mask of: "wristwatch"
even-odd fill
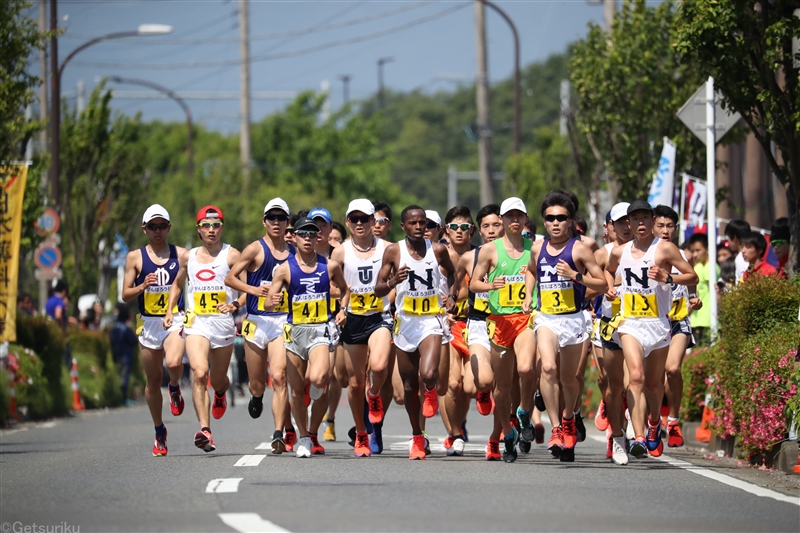
[[[238,301],[239,300],[234,300],[232,304],[235,308],[237,310],[241,309],[240,308],[240,305]]]
[[[666,279],[666,283],[671,285],[672,283],[673,285],[673,278],[671,274],[668,274],[667,278]]]
[[[577,273],[575,277],[575,281],[580,282],[582,282],[583,276],[581,273]]]
[[[691,299],[696,298],[697,298],[697,294],[696,293],[692,293],[687,296]]]

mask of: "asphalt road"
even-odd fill
[[[82,413],[77,417],[0,432],[0,533],[23,531],[25,526],[60,526],[60,533],[98,531],[565,531],[800,531],[800,499],[797,494],[772,492],[677,460],[667,451],[668,460],[635,459],[625,468],[606,462],[601,434],[590,427],[590,437],[578,445],[575,463],[566,464],[552,458],[542,445],[510,464],[483,461],[483,450],[489,431],[489,420],[472,408],[469,417],[470,440],[465,457],[448,457],[438,449],[445,432],[438,417],[428,422],[434,452],[426,461],[408,461],[409,426],[404,410],[392,404],[384,428],[386,451],[380,456],[356,459],[346,441],[350,412],[343,402],[337,414],[338,443],[325,443],[326,455],[301,460],[288,453],[277,457],[257,447],[270,440],[272,423],[268,407],[258,421],[249,418],[243,400],[211,425],[218,451],[207,454],[194,447],[192,437],[198,426],[189,400],[183,416],[173,418],[165,405],[169,454],[161,459],[152,457],[153,430],[146,406]],[[248,454],[254,466],[236,466]]]

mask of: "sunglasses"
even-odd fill
[[[352,224],[359,224],[357,223],[366,224],[372,218],[370,215],[366,215],[356,216],[355,215],[348,217],[348,219]]]
[[[302,230],[298,231],[295,231],[295,236],[298,237],[305,239],[316,239],[318,235],[318,232],[314,231],[309,231]]]
[[[389,223],[390,221],[390,219],[386,217],[376,217],[375,220],[376,224],[382,224],[384,225]]]
[[[533,233],[529,232],[525,231],[527,232],[522,232],[521,236],[524,238],[531,239],[532,241],[533,237]]]
[[[269,213],[264,216],[264,219],[268,221],[275,221],[284,222],[289,220],[289,216],[284,214],[277,214]]]
[[[166,230],[170,227],[170,223],[160,223],[158,224],[148,224],[147,223],[146,228],[151,231],[162,231]]]
[[[474,226],[470,223],[460,223],[462,224],[454,223],[450,223],[446,225],[450,230],[454,230],[454,231],[459,229],[463,231],[467,231]]]
[[[437,222],[430,221],[426,221],[426,223],[425,224],[427,229],[435,229],[439,227],[439,224],[435,223]]]
[[[207,222],[199,223],[196,225],[200,228],[205,229],[218,229],[222,227],[223,226],[223,222],[216,221],[218,222]]]
[[[550,222],[552,222],[551,223],[556,221],[560,222],[564,222],[568,220],[570,216],[562,214],[554,215],[550,214],[552,215],[547,215],[544,217],[545,221]]]

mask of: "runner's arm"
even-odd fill
[[[477,263],[473,271],[470,281],[469,288],[475,293],[486,292],[490,290],[494,290],[494,285],[483,281],[489,271],[492,267],[493,254],[495,253],[493,246],[483,246],[480,250]]]
[[[577,242],[575,247],[573,247],[573,257],[578,260],[575,262],[577,267],[582,267],[587,273],[582,276],[582,280],[576,283],[580,283],[599,294],[606,292],[608,288],[608,284],[604,272],[595,261],[594,255],[589,247]],[[577,274],[577,272],[572,271],[568,277],[574,281]],[[563,260],[558,263],[566,265]]]
[[[663,258],[669,267],[675,268],[682,273],[672,276],[672,283],[680,285],[696,285],[699,279],[696,273],[690,264],[684,259],[676,245],[670,242],[663,242],[659,246]],[[666,283],[672,268],[662,268],[655,265],[650,267],[648,277],[662,283]]]
[[[273,311],[275,306],[280,304],[282,297],[282,289],[285,283],[287,286],[290,282],[290,273],[288,261],[278,266],[275,270],[273,275],[273,279],[264,303],[264,310],[268,312]]]
[[[604,274],[605,274],[608,287],[605,296],[608,301],[612,301],[617,298],[617,291],[615,287],[615,280],[616,270],[618,269],[622,251],[622,247],[618,246],[612,249],[609,255]]]
[[[443,245],[436,243],[434,246],[434,251],[440,266],[444,269],[447,274],[448,288],[448,294],[446,298],[445,305],[449,313],[455,314],[456,309],[457,294],[459,290],[459,285],[455,267],[450,256],[449,250]],[[448,306],[449,300],[452,300],[452,304]]]
[[[138,272],[141,268],[140,264],[141,254],[139,250],[129,251],[126,257],[126,261],[123,281],[122,298],[123,302],[127,303],[135,299],[144,292],[147,287],[155,282],[155,274],[146,276],[142,284],[135,286],[135,280]]]
[[[407,278],[408,274],[408,268],[404,266],[399,269],[396,264],[399,259],[399,245],[396,243],[388,246],[384,252],[382,265],[378,275],[375,291],[376,296],[381,297],[388,295],[396,286]],[[394,271],[394,276],[391,275]]]
[[[536,265],[541,247],[541,241],[534,243],[531,249],[529,262],[526,269],[525,276],[525,297],[522,306],[522,312],[527,314],[531,312],[532,297],[537,280],[536,273],[537,272]]]
[[[165,329],[169,329],[172,325],[173,319],[173,311],[182,293],[187,277],[187,268],[189,252],[186,251],[178,256],[179,264],[179,269],[170,288],[167,308],[162,323]]]
[[[341,294],[342,303],[335,319],[337,325],[342,325],[346,320],[345,302],[349,302],[349,297],[350,291],[343,274],[342,269],[338,262],[331,259],[328,263],[328,267],[329,277],[333,285],[335,285],[339,290]]]

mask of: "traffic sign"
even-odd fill
[[[703,84],[687,101],[677,113],[677,117],[705,144],[706,140],[707,121],[706,120],[706,84]],[[722,94],[715,91],[715,120],[716,142],[719,142],[722,137],[740,120],[741,116],[739,113],[732,113],[728,110],[723,109],[721,105]]]
[[[51,270],[56,269],[60,266],[62,259],[61,251],[58,247],[51,243],[44,243],[36,249],[34,259],[37,267],[44,270]]]
[[[34,272],[35,279],[40,280],[45,280],[60,279],[62,276],[62,269],[45,269],[47,270],[36,269]]]
[[[56,210],[52,208],[47,208],[37,220],[35,224],[37,228],[37,233],[42,236],[56,233],[60,227],[60,218]]]

